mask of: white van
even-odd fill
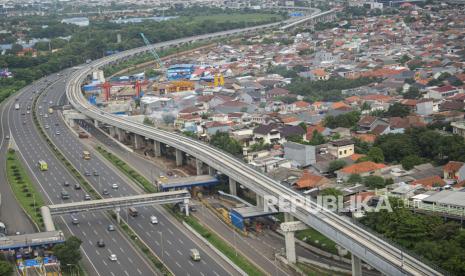
[[[199,251],[196,249],[190,249],[190,256],[193,261],[200,261],[201,258],[200,257]]]

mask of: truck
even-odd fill
[[[16,103],[15,106],[15,110],[19,110],[20,107],[19,103]]]
[[[49,114],[52,114],[53,112],[53,108],[49,108],[48,111]]]
[[[79,138],[89,138],[89,136],[86,132],[82,131],[79,131],[78,136],[79,134]]]

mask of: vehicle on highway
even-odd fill
[[[98,240],[96,244],[97,244],[98,247],[105,247],[105,243],[104,243],[103,239],[99,239],[101,240]]]
[[[23,113],[20,114],[23,115],[23,116],[27,114],[23,112]]]
[[[110,254],[109,258],[111,262],[112,261],[117,261],[117,257],[116,254]]]
[[[98,171],[93,171],[93,175],[95,176],[99,176],[99,175]]]
[[[190,249],[190,256],[193,261],[200,261],[201,259],[199,251],[196,249]]]
[[[43,116],[43,113],[41,112],[40,111],[39,116]]]
[[[47,171],[48,169],[48,164],[43,160],[39,160],[38,165],[40,170],[43,171]]]
[[[70,197],[69,193],[66,191],[62,191],[61,194],[61,198],[64,200],[71,198]]]
[[[85,176],[91,176],[91,173],[89,171],[85,171],[84,175],[85,173]]]
[[[67,187],[71,185],[70,184],[68,181],[64,181],[63,186]]]
[[[10,138],[9,134],[8,136],[7,134],[5,137],[6,140],[9,140]]]
[[[112,183],[112,189],[118,189],[119,188],[118,184],[114,183],[113,185]]]
[[[167,174],[168,176],[172,176],[175,174],[171,171],[168,171]]]
[[[129,215],[133,217],[137,217],[138,215],[138,211],[137,209],[133,207],[129,207],[128,209]]]
[[[103,189],[102,192],[103,195],[109,195],[109,191],[107,189]]]
[[[151,223],[154,224],[158,224],[158,220],[156,216],[151,216],[150,219]]]
[[[20,107],[19,103],[16,103],[15,106],[15,110],[19,110],[20,108]]]
[[[45,129],[49,129],[49,125],[45,125],[44,127]]]
[[[37,108],[42,109],[42,106],[41,105]]]
[[[85,200],[91,200],[91,198],[89,194],[85,194],[84,199]]]
[[[76,190],[80,190],[81,188],[80,184],[76,183],[74,186],[75,191]]]
[[[110,224],[109,226],[108,224],[107,230],[110,231],[115,231],[115,229],[114,225]]]
[[[49,104],[53,104],[53,101],[49,101]]]
[[[72,217],[72,224],[75,225],[79,224],[79,222],[78,218],[74,217]]]
[[[25,112],[28,114],[30,114],[30,111],[28,110]]]
[[[23,124],[26,124],[26,121],[23,121]]]
[[[60,131],[58,130],[56,130],[56,135],[60,135]]]
[[[48,108],[48,113],[51,114],[53,113],[53,109],[52,108]]]
[[[83,152],[82,156],[84,160],[90,160],[91,158],[90,152],[86,151],[83,151]]]
[[[48,118],[48,114],[44,114],[44,118]]]

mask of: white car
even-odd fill
[[[112,183],[112,189],[118,189],[119,188],[118,184],[114,183],[113,185]]]
[[[45,125],[44,128],[47,129],[49,128],[49,125]]]
[[[116,254],[112,254],[109,256],[109,260],[112,261],[117,261],[117,257]]]
[[[154,224],[158,224],[158,220],[156,216],[151,216],[150,219],[151,223]]]

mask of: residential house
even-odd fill
[[[328,150],[330,154],[334,156],[338,159],[348,157],[354,154],[354,142],[351,140],[338,140],[336,141],[332,141],[328,143]]]
[[[291,142],[287,142],[283,144],[284,152],[284,158],[292,161],[300,167],[305,167],[316,163],[316,157],[315,146],[307,145]]]
[[[436,175],[434,176],[432,176],[416,180],[411,183],[413,185],[421,185],[427,190],[431,190],[437,188],[442,187],[446,185],[446,182],[440,177]]]
[[[444,164],[443,170],[444,174],[443,178],[446,180],[457,180],[459,176],[458,173],[460,169],[464,164],[464,162],[454,161],[449,161],[445,166]]]
[[[311,70],[309,73],[309,78],[314,81],[324,80],[328,80],[330,78],[330,74],[323,69],[319,68],[317,69]]]
[[[365,132],[369,132],[373,130],[376,126],[381,125],[389,125],[389,123],[384,119],[379,118],[374,116],[363,116],[359,121],[357,125],[359,130],[360,131]]]
[[[218,105],[213,109],[218,113],[234,113],[241,112],[252,113],[256,111],[257,107],[254,105],[249,104],[239,101],[227,101],[229,102],[225,102],[222,104]]]
[[[432,87],[428,88],[428,92],[423,97],[428,98],[440,100],[445,99],[454,95],[460,92],[458,88],[454,86],[448,85],[440,87]]]
[[[218,132],[229,132],[230,128],[230,124],[228,123],[221,122],[215,121],[211,121],[213,122],[207,122],[204,127],[206,134],[210,136],[215,134]]]
[[[326,177],[310,173],[308,170],[305,170],[300,178],[294,183],[294,187],[299,190],[307,190],[316,188],[321,189],[330,184],[330,181]]]
[[[261,125],[254,129],[254,141],[263,141],[264,143],[275,144],[280,144],[286,141],[288,137],[295,136],[300,136],[305,141],[305,132],[300,126],[282,125],[273,123],[266,125]]]
[[[364,162],[356,163],[343,168],[337,171],[336,172],[338,178],[342,179],[347,180],[351,174],[358,174],[363,177],[371,175],[380,175],[383,169],[387,166],[383,164],[379,164],[371,161],[366,161]]]

